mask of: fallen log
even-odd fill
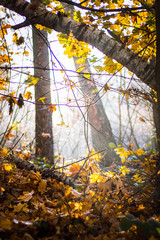
[[[32,171],[31,170],[35,172],[39,171],[44,179],[50,177],[55,179],[61,182],[74,188],[81,185],[81,182],[80,182],[76,180],[72,177],[67,176],[63,173],[53,168],[45,168],[41,166],[38,166],[34,164],[27,160],[25,160],[21,158],[16,155],[10,153],[7,159],[8,160],[17,166],[17,168],[24,169],[28,171]]]

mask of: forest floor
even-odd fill
[[[52,168],[45,168],[41,166],[34,165],[25,155],[15,155],[11,154],[1,159],[0,164],[0,239],[17,240],[32,240],[36,239],[47,240],[68,240],[72,239],[81,240],[104,240],[147,239],[151,240],[160,239],[160,216],[153,208],[153,202],[151,196],[154,179],[151,180],[149,173],[151,169],[146,171],[144,162],[135,161],[132,165],[132,171],[129,171],[131,162],[126,166],[122,165],[119,169],[114,165],[109,168],[105,171],[101,171],[97,165],[95,157],[91,157],[82,163],[75,163],[67,168],[63,168],[59,170]],[[152,158],[150,168],[154,167],[154,161]],[[142,172],[142,163],[144,170]],[[134,171],[133,166],[136,166]]]

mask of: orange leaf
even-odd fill
[[[130,96],[130,94],[127,90],[126,92],[126,99],[128,100]]]
[[[132,15],[131,18],[132,23],[136,22],[137,20],[137,16]]]
[[[27,91],[24,95],[23,97],[28,100],[31,99],[32,99],[32,95],[31,92]]]
[[[143,122],[145,122],[145,120],[141,117],[139,117],[139,120]]]
[[[5,139],[8,140],[12,137],[16,136],[14,135],[13,135],[9,130],[5,136]]]
[[[79,163],[77,163],[73,164],[69,169],[69,173],[70,172],[72,177],[74,177],[78,171],[79,171],[81,167]]]
[[[49,109],[52,114],[54,110],[55,112],[57,109],[55,104],[51,104],[50,102]]]

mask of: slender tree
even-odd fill
[[[51,86],[50,75],[49,66],[49,55],[47,43],[47,32],[43,30],[41,31],[37,30],[34,26],[33,28],[33,43],[34,65],[34,76],[39,78],[37,79],[39,79],[36,85],[35,86],[35,99],[36,105],[35,103],[36,113],[35,126],[36,156],[44,157],[50,161],[52,164],[53,162],[53,140],[52,123],[52,119],[51,112],[49,109],[49,105],[51,102]],[[43,98],[44,103],[39,99]],[[40,3],[44,1],[40,0]]]

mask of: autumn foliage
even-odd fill
[[[39,105],[41,109],[45,108],[48,112],[53,114],[59,111],[61,119],[55,126],[60,127],[69,127],[61,113],[60,106],[71,107],[76,105],[84,118],[84,114],[81,108],[82,98],[77,100],[75,92],[76,88],[80,93],[78,82],[69,77],[67,71],[56,57],[51,62],[51,68],[47,66],[44,71],[56,69],[64,75],[60,80],[60,87],[67,89],[66,98],[47,103],[45,94],[35,100],[31,88],[42,81],[41,77],[34,76],[31,72],[30,66],[26,69],[20,66],[16,67],[13,59],[20,56],[25,59],[31,55],[26,45],[30,43],[28,36],[22,36],[20,31],[15,31],[15,26],[9,24],[11,16],[9,11],[4,8],[0,8],[0,12],[4,13],[5,17],[0,20],[0,100],[1,104],[0,120],[4,112],[8,114],[3,118],[4,122],[9,117],[7,126],[1,135],[0,146],[0,240],[36,240],[40,239],[47,240],[116,240],[133,239],[156,240],[160,239],[160,209],[159,205],[154,206],[153,194],[160,172],[158,164],[159,156],[155,149],[146,149],[136,148],[132,142],[116,145],[111,141],[105,150],[112,149],[119,157],[119,162],[111,159],[112,164],[108,167],[102,166],[101,159],[103,154],[97,153],[88,147],[89,151],[83,159],[65,162],[60,155],[54,157],[55,162],[51,164],[46,157],[35,157],[35,150],[32,143],[29,151],[23,140],[26,131],[19,135],[17,126],[21,120],[16,120],[17,112],[21,114],[23,119],[28,114],[25,110],[26,104]],[[92,64],[98,80],[101,75],[107,76],[122,73],[123,65],[107,56],[103,56],[100,64],[97,57],[91,54],[92,50],[88,43],[78,40],[90,26],[93,32],[97,29],[100,33],[99,40],[104,33],[110,36],[114,48],[118,43],[122,51],[126,49],[140,59],[148,64],[153,63],[156,56],[156,47],[155,8],[153,0],[138,1],[134,0],[129,2],[121,0],[105,1],[94,0],[76,1],[73,5],[77,7],[73,14],[71,10],[66,12],[61,1],[44,0],[31,3],[25,2],[24,7],[28,6],[28,11],[32,11],[33,16],[26,20],[24,26],[33,25],[36,32],[44,30],[51,34],[52,29],[34,22],[38,11],[43,6],[44,15],[55,14],[55,25],[61,25],[63,18],[72,18],[76,22],[83,24],[78,27],[82,31],[77,38],[69,29],[67,35],[58,32],[58,40],[68,58],[76,58],[75,62],[79,67],[74,73],[76,77],[80,75],[92,85],[91,73],[83,67],[87,59]],[[128,71],[126,75],[131,77],[127,86],[115,88],[108,81],[99,85],[99,89],[94,90],[87,95],[90,100],[90,93],[95,94],[102,91],[102,96],[111,92],[119,92],[119,110],[124,100],[128,108],[130,100],[134,106],[139,99],[147,102],[150,108],[156,105],[158,100],[156,89],[143,89],[131,87],[130,84],[135,74]],[[10,84],[24,69],[25,80],[15,89],[10,88]],[[41,135],[44,141],[52,138],[51,134],[44,131]],[[148,119],[138,114],[137,121],[144,125]],[[44,43],[50,48],[48,40],[44,38]],[[57,69],[56,60],[61,68]],[[21,150],[17,147],[21,141]],[[45,8],[51,12],[46,14]],[[6,106],[7,111],[2,112]],[[128,58],[128,63],[133,60]],[[55,82],[56,92],[58,88]],[[4,103],[8,104],[3,108]],[[14,18],[12,14],[12,24]],[[86,107],[86,102],[82,107]]]
[[[0,212],[0,222],[1,230],[0,235],[2,239],[83,239],[134,239],[157,239],[159,232],[158,217],[153,213],[149,198],[152,188],[147,182],[152,173],[155,161],[146,157],[144,163],[138,160],[138,156],[142,156],[143,151],[139,150],[137,152],[129,151],[119,148],[117,150],[121,156],[126,158],[126,165],[132,163],[132,168],[135,164],[135,170],[138,162],[141,171],[139,174],[130,169],[130,165],[119,168],[112,166],[105,172],[98,167],[99,156],[93,152],[81,162],[65,167],[65,174],[72,177],[72,181],[75,182],[74,188],[56,180],[52,177],[44,178],[40,172],[30,171],[23,169],[18,169],[15,164],[5,160],[12,158],[5,150],[2,151],[0,169],[0,181],[1,185],[0,192],[1,205]],[[137,155],[137,159],[132,161],[127,160],[132,154]],[[144,222],[150,226],[148,232],[145,228]],[[136,187],[136,183],[142,188]],[[147,222],[152,215],[151,221]],[[152,168],[147,167],[151,164]],[[150,164],[146,164],[149,160]]]

